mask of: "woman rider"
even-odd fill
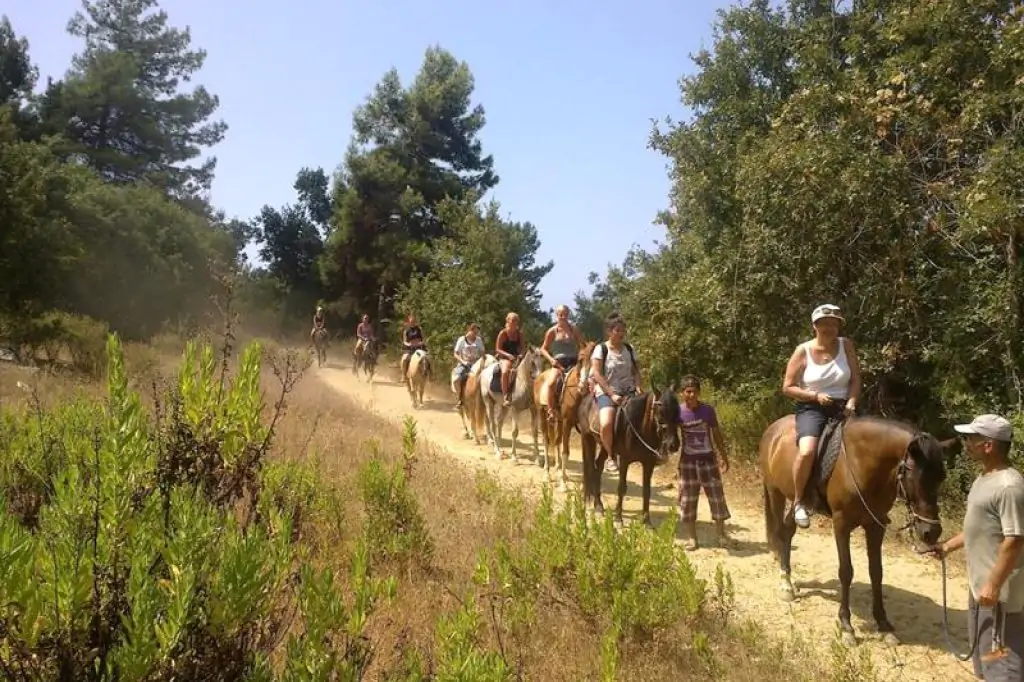
[[[401,376],[405,377],[410,357],[413,352],[418,349],[426,350],[423,332],[418,324],[418,320],[415,314],[410,313],[406,320],[406,324],[403,330],[402,335]]]
[[[631,346],[625,342],[626,326],[622,317],[617,313],[611,313],[605,321],[607,340],[595,347],[591,359],[591,369],[590,376],[594,383],[595,398],[599,412],[600,435],[603,448],[608,456],[609,471],[617,471],[618,467],[613,448],[614,422],[617,409],[628,395],[639,393],[641,384],[640,370]]]
[[[854,414],[861,391],[860,367],[853,340],[839,336],[840,325],[845,321],[839,308],[826,303],[814,309],[811,316],[815,337],[797,346],[787,364],[783,386],[783,394],[796,401],[796,428],[798,440],[798,454],[793,464],[794,487],[794,518],[800,528],[809,528],[810,510],[803,505],[804,492],[812,471],[818,442],[828,419]]]
[[[468,325],[466,334],[459,338],[455,345],[453,353],[456,364],[452,373],[452,389],[458,396],[457,408],[461,408],[463,404],[463,395],[468,377],[473,365],[485,352],[483,341],[479,336],[479,326],[475,322]]]
[[[322,305],[318,305],[313,318],[313,326],[310,337],[311,342],[315,342],[315,337],[317,330],[325,328],[325,312]]]
[[[496,337],[496,352],[500,365],[500,376],[502,393],[504,398],[504,406],[509,407],[511,403],[509,395],[509,388],[512,366],[525,348],[525,345],[520,328],[520,317],[514,312],[508,312],[505,326]]]
[[[555,387],[559,378],[576,364],[583,339],[581,334],[576,327],[569,322],[569,308],[564,305],[560,305],[555,309],[556,319],[556,324],[547,330],[540,351],[543,356],[550,362],[554,370],[548,378],[544,388],[547,404],[547,419],[552,420],[556,419],[555,406]]]
[[[355,349],[356,355],[373,339],[374,333],[372,325],[370,323],[370,318],[368,314],[364,314],[356,330],[357,341]]]

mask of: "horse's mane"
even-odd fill
[[[919,449],[928,467],[938,471],[945,471],[945,455],[942,447],[934,436],[909,422],[876,416],[858,416],[855,423],[869,424],[886,431],[898,432],[908,437],[908,445],[916,439],[920,439]]]

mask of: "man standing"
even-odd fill
[[[969,424],[954,426],[956,431],[965,435],[965,449],[969,456],[981,465],[982,471],[970,488],[962,532],[931,550],[934,555],[941,558],[961,548],[965,549],[969,587],[969,631],[973,639],[979,620],[982,628],[973,655],[974,674],[987,682],[1024,682],[1024,576],[1022,551],[1024,547],[1024,476],[1010,465],[1009,456],[1013,430],[1009,421],[1002,417],[990,414],[978,416]],[[1003,656],[987,656],[993,652],[993,631],[1000,635]]]

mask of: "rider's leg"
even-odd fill
[[[608,457],[607,462],[609,469],[613,471],[617,470],[617,464],[613,447],[614,424],[616,408],[609,397],[603,395],[598,397],[599,417],[600,433],[602,445]]]
[[[555,409],[557,400],[555,393],[555,388],[561,375],[562,371],[560,367],[555,367],[548,378],[545,388],[547,404],[547,416],[549,420],[556,420],[556,411]]]
[[[506,403],[508,402],[509,398],[508,394],[511,375],[511,370],[512,362],[504,358],[500,362],[500,377],[502,394]]]
[[[409,361],[411,357],[411,352],[407,351],[403,351],[401,358],[401,374],[404,381],[408,367]]]
[[[795,503],[794,508],[795,519],[799,527],[804,528],[809,527],[810,512],[803,504],[805,492],[813,467],[818,438],[814,436],[802,436],[798,442],[798,453],[793,465]]]

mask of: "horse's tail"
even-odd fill
[[[766,538],[767,544],[772,551],[777,551],[778,547],[777,539],[778,521],[774,512],[771,493],[768,488],[767,484],[763,483],[763,504]]]

